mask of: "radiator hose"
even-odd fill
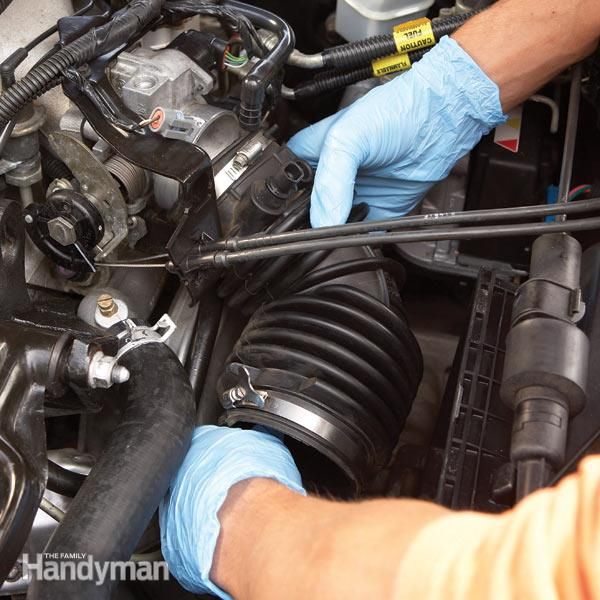
[[[101,563],[129,560],[139,540],[167,490],[171,479],[182,461],[189,446],[195,419],[195,409],[187,374],[172,351],[161,343],[149,343],[130,350],[120,359],[120,363],[130,370],[130,378],[125,387],[127,397],[121,421],[111,436],[102,454],[73,500],[63,520],[49,541],[44,551],[53,555],[79,553]],[[33,581],[27,598],[50,600],[66,598],[109,599],[116,582],[106,582],[100,587],[93,581]]]
[[[70,497],[74,497],[78,492],[86,478],[86,476],[82,474],[68,470],[50,460],[48,462],[48,477],[46,487],[50,490],[59,494]]]

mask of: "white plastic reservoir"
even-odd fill
[[[336,29],[340,35],[349,41],[355,41],[375,35],[391,33],[395,24],[426,16],[429,8],[434,4],[434,0],[337,0],[336,19]]]

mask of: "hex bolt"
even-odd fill
[[[48,221],[48,233],[51,238],[63,246],[68,246],[77,242],[77,233],[74,225],[62,216],[60,217],[56,217]]]
[[[112,385],[124,383],[129,380],[130,374],[129,370],[125,367],[117,364],[117,358],[105,355],[102,351],[97,351],[90,359],[88,370],[88,384],[91,389],[110,389]]]
[[[238,386],[230,390],[230,397],[232,401],[240,401],[244,399],[246,397],[247,393],[246,389],[242,386]]]
[[[110,317],[114,315],[118,312],[118,307],[112,296],[110,294],[104,293],[99,296],[97,300],[97,305],[99,310],[102,315],[106,317]]]
[[[247,155],[241,152],[238,152],[235,156],[233,162],[233,166],[234,166],[239,169],[241,169],[247,166],[249,162],[249,159]]]
[[[228,409],[235,408],[236,404],[243,401],[247,395],[247,390],[242,386],[236,386],[226,391],[223,396],[222,401],[224,408]]]

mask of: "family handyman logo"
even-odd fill
[[[142,582],[155,581],[165,581],[170,578],[166,561],[114,561],[102,562],[94,560],[93,556],[80,553],[40,553],[31,557],[27,554],[23,554],[23,575],[30,580],[45,581],[93,581],[97,586],[101,586],[108,581],[138,581]]]

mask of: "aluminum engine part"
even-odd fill
[[[118,290],[106,287],[102,288],[90,290],[81,301],[77,310],[77,316],[83,321],[93,327],[99,327],[104,329],[108,329],[116,323],[129,317],[129,308],[126,301]],[[106,310],[102,302],[108,298],[113,304],[113,310]]]
[[[234,112],[207,104],[203,96],[213,89],[213,77],[183,53],[173,49],[154,50],[139,48],[131,52],[123,52],[110,70],[110,81],[128,107],[143,118],[148,118],[153,114],[157,114],[157,121],[150,125],[151,129],[167,138],[184,140],[200,147],[214,160],[243,136]],[[155,199],[159,207],[169,211],[179,198],[179,184],[173,180],[154,174],[153,181]]]
[[[165,49],[157,51],[141,48],[131,53],[123,52],[110,70],[110,81],[128,107],[142,117],[148,118],[157,108],[172,116],[168,121],[164,119],[157,127],[155,123],[152,129],[166,137],[187,141],[202,147],[212,159],[240,137],[240,128],[233,112],[207,104],[204,98],[213,88],[213,78],[183,53],[173,49]]]
[[[221,108],[206,104],[204,105],[188,105],[187,111],[160,107],[153,112],[157,119],[156,123],[151,123],[150,128],[168,138],[179,139],[193,143],[203,148],[211,158],[215,158],[226,148],[240,137],[240,131],[237,120],[232,112]]]
[[[31,189],[32,185],[42,180],[42,173],[39,146],[38,130],[43,126],[46,118],[46,110],[40,106],[30,105],[19,114],[9,139],[4,149],[0,163],[0,173],[4,174],[6,183],[19,188],[23,206],[30,204],[33,200]]]
[[[174,119],[162,126],[159,131],[164,137],[184,140],[194,144],[203,149],[213,161],[220,155],[241,139],[241,131],[235,115],[230,111],[205,104],[194,104],[188,113],[174,109],[160,108],[170,115],[176,114]],[[179,184],[172,179],[155,174],[153,178],[154,192],[156,203],[165,210],[171,209],[179,197]],[[220,195],[224,190],[222,186],[216,195]],[[217,178],[218,172],[213,174]]]
[[[180,108],[183,104],[193,101],[204,103],[203,96],[211,91],[213,87],[212,77],[181,52],[173,49],[166,49],[158,51],[143,48],[139,48],[131,52],[124,52],[120,54],[115,64],[110,68],[109,75],[111,83],[128,107],[141,116],[148,117],[157,106]]]

